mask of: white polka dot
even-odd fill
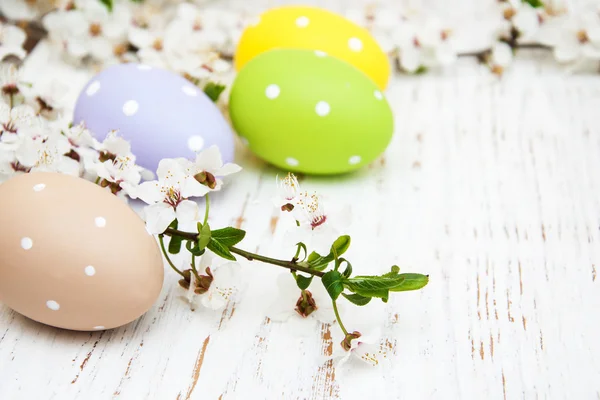
[[[50,300],[46,302],[47,309],[48,307],[50,310],[57,311],[60,309],[60,304],[53,300]]]
[[[361,51],[363,47],[363,43],[362,42],[359,38],[353,37],[348,40],[348,45],[351,50],[355,52],[359,52]]]
[[[274,99],[278,97],[280,93],[280,88],[279,86],[275,84],[270,84],[272,85],[267,86],[265,93],[267,98],[272,99]]]
[[[348,162],[349,162],[350,165],[355,165],[361,162],[361,157],[357,155],[353,155],[355,156],[350,157]]]
[[[319,101],[316,106],[315,109],[316,113],[320,116],[327,116],[330,112],[330,106],[327,102],[323,101]]]
[[[102,330],[106,329],[105,326],[96,326],[92,329],[97,330]]]
[[[198,94],[199,93],[197,89],[193,87],[187,85],[182,87],[182,91],[187,95],[192,97],[196,97]]]
[[[106,219],[102,217],[96,217],[95,220],[95,225],[100,228],[102,228],[106,226]]]
[[[293,166],[297,166],[299,165],[299,161],[296,159],[291,157],[287,157],[285,161],[288,165]]]
[[[377,100],[381,100],[383,99],[383,95],[380,90],[375,90],[374,95]]]
[[[246,146],[249,146],[249,142],[247,138],[245,137],[240,137],[241,142]]]
[[[204,138],[198,135],[194,135],[189,138],[187,142],[188,147],[191,151],[196,152],[197,152],[201,151],[204,146]]]
[[[309,18],[305,16],[301,16],[296,19],[296,25],[301,28],[304,28],[308,26],[310,22]]]
[[[91,266],[84,267],[86,268],[84,270],[86,275],[92,277],[90,276],[94,276],[96,274],[96,270],[95,267]]]
[[[39,192],[45,189],[46,185],[42,183],[40,184],[36,184],[33,188],[33,189],[35,192]]]
[[[86,92],[87,96],[92,96],[98,92],[100,90],[101,86],[100,82],[98,81],[94,81],[87,87]]]
[[[122,109],[123,113],[127,116],[131,116],[138,112],[139,106],[139,104],[134,100],[129,100],[124,104]]]
[[[327,55],[327,53],[323,51],[319,50],[315,50],[315,55],[319,57],[326,57]]]
[[[151,70],[152,68],[152,67],[147,65],[141,64],[142,65],[138,65],[137,68],[139,70]]]
[[[28,237],[25,237],[21,239],[21,246],[24,250],[28,250],[32,248],[33,244],[33,243],[32,239]]]

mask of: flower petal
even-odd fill
[[[189,200],[185,200],[180,203],[177,206],[175,213],[177,219],[182,222],[189,221],[198,221],[198,207],[197,203]]]
[[[201,197],[206,195],[210,190],[207,186],[203,185],[196,180],[193,176],[188,176],[183,179],[180,185],[180,190],[181,194],[184,198]]]
[[[165,203],[156,203],[145,208],[144,211],[147,228],[148,231],[153,234],[162,234],[176,218],[175,212],[172,207],[171,207]]]
[[[232,163],[227,163],[222,167],[217,169],[214,173],[217,176],[226,176],[241,171],[242,169],[239,165]]]
[[[154,204],[163,201],[164,195],[162,192],[162,187],[158,181],[149,181],[142,183],[136,188],[132,194],[133,198],[138,198],[147,203],[148,204]]]
[[[213,145],[206,149],[201,152],[197,155],[195,164],[198,171],[207,171],[212,172],[222,167],[223,164],[220,152],[217,146]]]

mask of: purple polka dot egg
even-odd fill
[[[159,161],[164,158],[193,158],[197,152],[214,145],[220,149],[224,163],[232,162],[234,158],[234,142],[231,129],[219,110],[209,97],[199,88],[179,75],[162,69],[138,64],[122,64],[107,68],[89,81],[80,94],[76,103],[74,114],[74,124],[83,122],[99,141],[103,140],[111,130],[117,130],[122,137],[130,142],[132,150],[139,165],[154,172],[157,168]]]

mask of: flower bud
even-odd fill
[[[217,182],[215,176],[209,172],[205,171],[203,171],[193,176],[199,183],[209,187],[211,189],[215,189],[216,187]]]
[[[290,203],[288,203],[281,206],[281,211],[286,212],[290,212],[294,209],[294,205]]]
[[[352,340],[358,339],[362,336],[360,332],[356,331],[347,334],[340,344],[345,351],[350,351],[352,347],[352,343],[351,345]]]
[[[179,280],[178,282],[181,287],[187,290],[189,289],[191,281],[191,270],[189,269],[184,271],[183,270],[184,279]]]
[[[311,292],[307,290],[303,290],[301,295],[296,304],[295,311],[301,316],[305,318],[307,317],[318,308],[314,299]]]

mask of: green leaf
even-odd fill
[[[214,102],[216,103],[218,100],[221,94],[226,88],[226,86],[221,84],[212,82],[208,82],[203,89],[205,94]]]
[[[112,12],[113,8],[113,0],[100,0],[100,4],[101,3],[106,7],[109,12]]]
[[[184,239],[178,236],[171,236],[168,247],[168,252],[172,254],[178,254],[180,251],[183,240]],[[169,227],[175,229],[177,229],[178,225],[178,221],[174,220],[170,225]]]
[[[308,251],[306,245],[302,242],[300,242],[296,244],[297,248],[297,253],[296,257],[298,257],[301,249],[302,250],[304,251],[304,256],[300,262],[304,262],[304,260],[306,260],[308,253]]]
[[[213,237],[209,242],[207,246],[208,249],[218,256],[229,260],[236,261],[236,259],[229,250],[229,248],[228,247],[224,245]]]
[[[405,278],[401,276],[397,275],[393,277],[379,276],[357,276],[353,278],[347,279],[345,282],[352,291],[357,292],[360,290],[368,291],[371,290],[375,291],[380,290],[388,290],[398,286],[402,283]]]
[[[335,301],[343,291],[344,287],[342,282],[343,276],[337,271],[330,271],[325,273],[321,279],[324,286],[332,299]]]
[[[429,276],[420,274],[412,273],[407,273],[405,274],[399,274],[398,276],[403,278],[402,282],[398,285],[391,288],[388,290],[395,292],[407,291],[416,290],[420,289],[427,285],[429,280]]]
[[[206,248],[210,241],[212,235],[209,224],[207,223],[202,226],[200,230],[198,243],[198,247],[200,250],[204,250]]]
[[[363,306],[367,304],[371,301],[371,297],[361,296],[363,295],[357,294],[350,294],[342,293],[343,296],[347,299],[354,304],[359,306]]]
[[[355,293],[365,297],[374,297],[382,299],[383,302],[387,302],[389,297],[389,289],[362,288],[359,288],[348,285],[345,286],[350,290],[355,292]]]
[[[203,249],[202,251],[199,247],[197,242],[189,241],[186,242],[186,247],[189,252],[195,256],[200,256],[205,253]]]
[[[320,271],[324,270],[334,259],[333,255],[329,253],[329,255],[324,257],[313,251],[308,257],[307,261],[310,268]]]
[[[312,282],[313,276],[307,277],[297,274],[296,277],[296,282],[298,287],[302,290],[304,290],[308,288]]]
[[[340,256],[346,252],[350,245],[351,240],[350,236],[346,235],[343,235],[336,239],[334,243],[333,243],[331,247],[330,254],[331,255],[336,259]]]
[[[344,278],[348,278],[351,276],[352,270],[352,265],[347,260],[343,258],[339,258],[336,262],[336,266],[335,270],[338,270],[339,266],[341,266],[341,264],[345,262],[347,265],[343,273],[342,274]]]
[[[231,227],[228,227],[220,229],[211,231],[211,237],[219,241],[220,243],[229,248],[235,245],[244,239],[246,232],[243,230]]]
[[[531,7],[536,8],[544,7],[544,3],[540,0],[522,0],[523,2],[529,4]]]

